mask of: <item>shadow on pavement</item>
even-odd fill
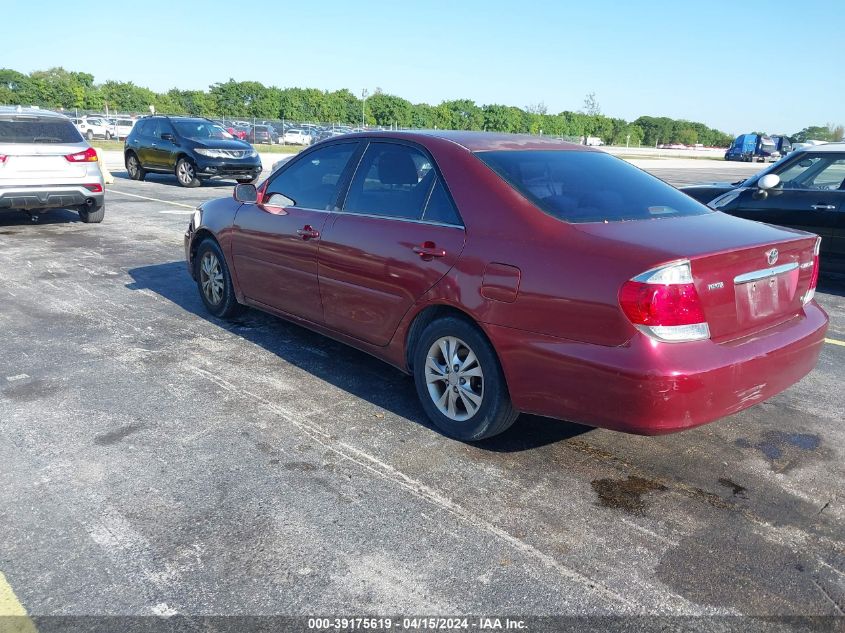
[[[78,212],[66,209],[50,209],[43,211],[37,215],[37,221],[34,221],[28,213],[21,211],[0,211],[0,235],[9,234],[9,227],[16,227],[34,226],[54,224],[63,224],[81,222]]]
[[[182,188],[176,179],[175,175],[154,173],[147,173],[144,182],[152,182]],[[238,183],[234,180],[202,180],[200,187],[190,188],[187,190],[194,189],[212,187],[212,188],[227,187],[232,187]],[[113,171],[111,172],[115,179],[127,180],[131,180],[125,170],[120,171]]]
[[[433,428],[418,402],[413,380],[398,370],[360,351],[282,319],[251,309],[235,320],[229,321],[218,319],[208,314],[201,301],[196,287],[183,261],[134,268],[128,271],[134,282],[126,286],[132,290],[146,289],[152,291],[202,319],[227,330],[271,352],[287,362],[357,397],[428,428]],[[496,437],[474,444],[480,448],[495,452],[518,452],[551,444],[591,431],[591,427],[530,415],[522,415],[508,431]]]

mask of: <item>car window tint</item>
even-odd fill
[[[402,145],[387,143],[371,143],[364,155],[353,179],[343,209],[349,212],[410,219],[420,219],[430,190],[435,173],[427,156],[417,149]]]
[[[430,221],[456,225],[461,225],[462,223],[458,214],[444,186],[438,177],[435,183],[424,212],[423,219]]]
[[[78,130],[70,120],[53,117],[23,117],[8,119],[0,119],[0,143],[77,143],[83,140]]]
[[[798,159],[782,169],[771,171],[780,177],[782,188],[787,189],[834,190],[841,188],[845,179],[845,158],[841,158],[841,155],[812,155]]]
[[[343,143],[322,148],[308,154],[295,161],[270,182],[264,194],[269,204],[274,204],[274,193],[277,199],[288,198],[296,207],[325,210],[333,204],[339,181],[349,159],[357,147],[357,143]],[[277,206],[290,206],[289,202]]]
[[[559,219],[572,223],[622,221],[708,214],[712,211],[671,186],[622,160],[603,152],[566,150],[477,151],[476,156],[489,166],[514,188],[541,210]]]

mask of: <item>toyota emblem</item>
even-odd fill
[[[773,265],[777,262],[779,254],[778,249],[774,248],[765,253],[769,265]]]

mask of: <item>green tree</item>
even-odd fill
[[[413,118],[413,105],[408,101],[399,97],[381,92],[373,95],[367,100],[367,106],[372,117],[377,125],[384,126],[397,125],[401,127],[408,127],[412,126]]]

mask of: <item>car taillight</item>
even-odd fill
[[[710,334],[700,299],[693,282],[689,262],[685,261],[650,270],[626,282],[621,288],[619,294],[619,303],[626,316],[640,331],[657,340],[669,342],[680,342],[707,339]]]
[[[0,164],[5,164],[6,161],[8,157],[6,156],[8,155],[1,155],[0,153]]]
[[[92,183],[90,184],[84,184],[83,186],[87,189],[92,192],[97,193],[103,192],[103,186],[98,183]]]
[[[806,304],[814,298],[814,296],[818,281],[820,264],[820,257],[819,255],[820,251],[821,237],[817,237],[814,250],[813,271],[812,273],[808,290],[804,296],[803,303]]]
[[[70,162],[95,162],[98,160],[96,152],[93,148],[90,147],[85,150],[81,152],[65,155],[66,160]]]

